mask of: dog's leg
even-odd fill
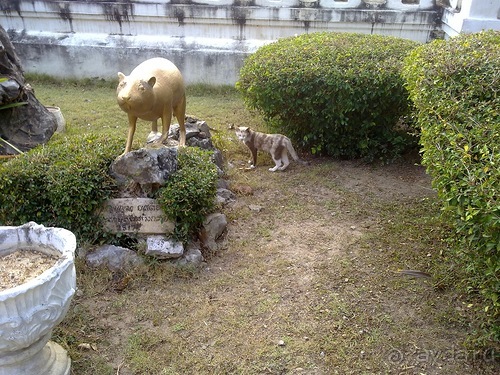
[[[275,162],[275,167],[271,168],[269,168],[269,171],[274,172],[280,168],[281,164],[281,159],[277,159],[273,157],[273,161]]]
[[[286,149],[283,149],[281,157],[281,162],[282,160],[283,164],[280,168],[279,166],[279,170],[284,171],[289,165],[290,164],[287,151]]]

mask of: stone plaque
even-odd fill
[[[172,234],[174,227],[174,223],[166,219],[161,209],[155,199],[147,198],[120,198],[108,200],[105,204],[102,214],[105,229],[110,232],[115,233],[121,232],[126,233],[157,234]]]

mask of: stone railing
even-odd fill
[[[128,72],[141,61],[154,56],[170,58],[183,73],[188,83],[232,84],[236,81],[244,58],[259,47],[279,38],[318,31],[333,31],[391,35],[424,42],[430,41],[438,30],[442,10],[434,0],[167,0],[111,1],[5,0],[0,3],[0,23],[8,32],[26,71],[75,78],[91,77],[114,78],[118,71]]]

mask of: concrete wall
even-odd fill
[[[118,70],[128,74],[137,64],[150,57],[159,56],[169,58],[179,67],[188,83],[235,84],[245,57],[261,46],[283,37],[319,31],[332,31],[390,35],[425,42],[431,40],[439,25],[442,8],[436,5],[434,0],[169,0],[115,1],[1,0],[0,5],[0,23],[8,32],[26,71],[73,78],[93,77],[115,79]]]
[[[450,0],[443,11],[442,28],[447,38],[456,36],[461,33],[472,33],[487,29],[500,30],[500,0]]]

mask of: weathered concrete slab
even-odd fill
[[[155,199],[147,198],[118,198],[106,201],[102,214],[103,221],[106,230],[113,233],[121,232],[126,233],[155,234],[172,234],[174,227],[174,223],[165,218],[163,212]]]
[[[182,256],[184,252],[184,247],[182,243],[174,240],[165,236],[159,235],[155,235],[153,236],[148,236],[147,241],[147,247],[145,253],[147,255],[153,256],[160,259],[165,259],[178,258]]]

